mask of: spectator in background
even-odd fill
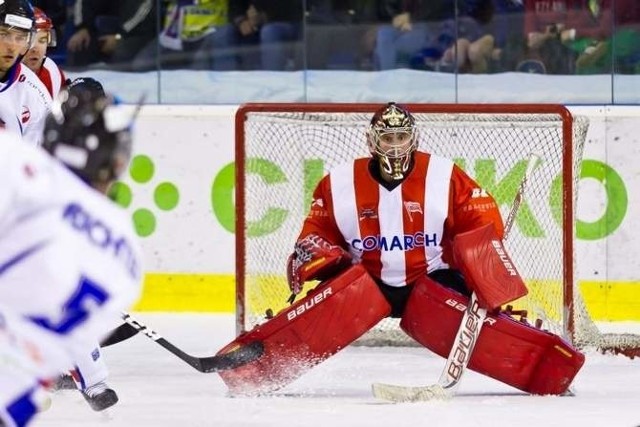
[[[525,0],[525,23],[524,30],[527,41],[528,55],[531,59],[539,61],[541,71],[553,74],[572,74],[576,68],[576,59],[599,42],[610,37],[612,30],[612,17],[611,0]]]
[[[495,39],[495,48],[498,49],[497,55],[497,60],[493,64],[493,71],[497,72],[514,71],[518,63],[523,59],[526,45],[522,29],[524,25],[524,7],[523,0],[493,0],[494,13],[490,26]]]
[[[196,57],[196,67],[207,69],[245,69],[284,70],[290,68],[289,63],[297,54],[294,45],[300,38],[303,15],[301,0],[280,0],[276,2],[268,0],[232,0],[229,5],[229,24],[223,26],[205,38]]]
[[[409,2],[395,2],[396,6],[402,6],[401,13],[394,16],[391,26],[384,26],[379,30],[376,48],[376,57],[381,69],[386,69],[390,67],[407,65],[406,56],[410,57],[409,64],[412,68],[447,71],[483,73],[489,71],[491,64],[499,59],[501,51],[495,45],[495,41],[490,24],[493,18],[495,6],[492,0],[441,0],[437,2],[421,3],[417,1]],[[420,23],[414,23],[414,16],[419,18]],[[392,13],[392,8],[387,8]]]
[[[374,63],[376,68],[380,70],[387,70],[397,68],[407,68],[411,66],[411,59],[419,52],[434,43],[434,36],[433,29],[428,22],[439,21],[445,17],[447,13],[444,6],[446,2],[439,0],[428,1],[424,0],[377,0],[378,17],[387,24],[380,26],[377,32],[374,53]],[[452,8],[449,13],[454,13]]]
[[[607,37],[596,34],[592,37],[586,36],[581,38],[577,37],[573,45],[579,54],[576,63],[576,72],[582,74],[607,73],[611,72],[630,73],[640,73],[640,3],[636,0],[614,0],[613,5],[613,27],[612,36]],[[576,27],[586,21],[585,26],[597,21],[611,19],[611,12],[601,9],[612,5],[593,1],[585,1],[588,14],[579,15],[574,17]]]
[[[441,69],[456,71],[462,73],[485,73],[489,70],[490,62],[499,59],[500,51],[495,46],[495,39],[487,25],[492,20],[494,13],[494,5],[492,0],[468,0],[459,7],[459,14],[443,21],[437,37],[437,45],[440,51],[444,51],[440,60]]]
[[[208,36],[212,37],[217,48],[229,49],[231,41],[224,31],[219,31],[224,25],[228,24],[229,6],[229,0],[172,0],[167,5],[163,27],[158,37],[148,44],[136,57],[132,65],[133,71],[143,71],[153,69],[159,65],[162,69],[171,68],[192,68],[196,53],[201,47],[204,39]],[[214,69],[221,64],[216,62]]]
[[[40,8],[34,7],[35,29],[36,29],[35,38],[29,50],[22,60],[23,64],[33,71],[47,88],[52,98],[55,98],[65,83],[66,78],[63,72],[55,62],[50,58],[46,56],[48,47],[56,47],[56,34],[52,21]]]
[[[127,68],[129,62],[158,35],[157,24],[157,0],[76,0],[76,6],[74,11],[75,31],[68,41],[67,45],[68,53],[68,66],[82,66],[102,61],[120,65]]]
[[[306,68],[313,69],[371,69],[371,63],[377,18],[377,13],[374,1],[362,0],[308,0],[305,16],[305,48]]]

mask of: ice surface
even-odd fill
[[[120,402],[106,413],[94,413],[77,391],[61,391],[52,395],[52,407],[39,415],[33,425],[39,427],[138,426],[145,427],[252,426],[393,427],[412,426],[446,427],[505,426],[530,427],[555,426],[640,426],[640,360],[630,360],[621,356],[587,355],[587,362],[574,383],[575,397],[548,397],[530,396],[470,371],[466,374],[455,398],[446,402],[392,404],[377,400],[370,394],[371,382],[413,385],[433,384],[438,379],[444,360],[420,348],[348,348],[312,370],[292,384],[268,397],[246,398],[229,398],[225,386],[217,374],[199,373],[146,337],[139,335],[129,340],[105,349],[104,354],[110,368],[110,384],[119,394]],[[204,356],[213,354],[233,338],[234,322],[232,315],[170,314],[135,314],[139,319],[190,354]]]

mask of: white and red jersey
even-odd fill
[[[0,268],[0,318],[13,316],[17,319],[9,332],[31,343],[32,354],[39,354],[39,371],[34,375],[46,375],[52,371],[61,372],[73,366],[75,355],[87,350],[108,332],[120,317],[120,312],[129,308],[139,296],[143,269],[141,251],[130,216],[120,207],[76,177],[69,169],[41,149],[24,143],[18,136],[7,132],[0,132]],[[23,376],[8,383],[12,387],[0,387],[0,406],[7,393],[17,393],[19,384],[29,380]],[[0,358],[7,349],[0,345]],[[0,327],[0,344],[5,330]],[[0,378],[5,371],[0,366]]]
[[[402,286],[413,283],[419,276],[442,268],[455,267],[451,255],[451,239],[456,235],[489,223],[494,223],[499,236],[503,236],[503,224],[499,209],[494,199],[461,169],[450,160],[426,153],[415,152],[413,167],[403,182],[392,190],[388,190],[376,180],[369,170],[370,158],[362,158],[336,168],[321,180],[314,192],[312,206],[303,226],[300,238],[314,232],[332,243],[343,246],[360,262],[374,278],[390,286]]]
[[[45,122],[52,100],[48,90],[40,80],[29,68],[18,62],[10,69],[6,82],[0,82],[0,127],[19,133],[23,139],[35,145],[40,145]]]
[[[66,80],[64,73],[60,67],[53,60],[46,56],[40,68],[36,74],[40,80],[46,87],[51,97],[55,99],[62,88]]]

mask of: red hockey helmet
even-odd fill
[[[56,32],[55,32],[52,20],[49,18],[43,10],[37,7],[33,8],[35,23],[35,27],[36,31],[46,31],[48,34],[48,47],[54,47],[57,45]]]
[[[417,148],[418,144],[415,120],[412,114],[404,107],[392,102],[390,102],[378,110],[372,117],[368,133],[368,144],[371,154],[378,160],[383,171],[393,179],[398,180],[403,179],[410,166],[412,157]]]

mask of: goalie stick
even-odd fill
[[[461,379],[466,370],[487,314],[487,310],[479,306],[475,291],[471,297],[463,316],[443,371],[437,384],[422,386],[404,386],[380,383],[373,383],[372,388],[373,395],[377,398],[394,402],[410,402],[451,399],[455,394]],[[520,184],[510,211],[505,222],[503,240],[507,239],[515,220],[516,215],[524,198],[524,194],[527,183],[540,158],[538,154],[530,153],[524,175]],[[458,349],[465,349],[460,353]],[[458,356],[463,353],[463,357]]]
[[[129,314],[122,312],[122,319],[132,328],[142,333],[185,362],[198,371],[204,373],[210,373],[225,370],[234,369],[245,364],[253,361],[258,358],[263,354],[264,350],[263,344],[258,341],[242,346],[227,353],[214,356],[204,357],[198,357],[187,354],[139,321],[135,319]]]

